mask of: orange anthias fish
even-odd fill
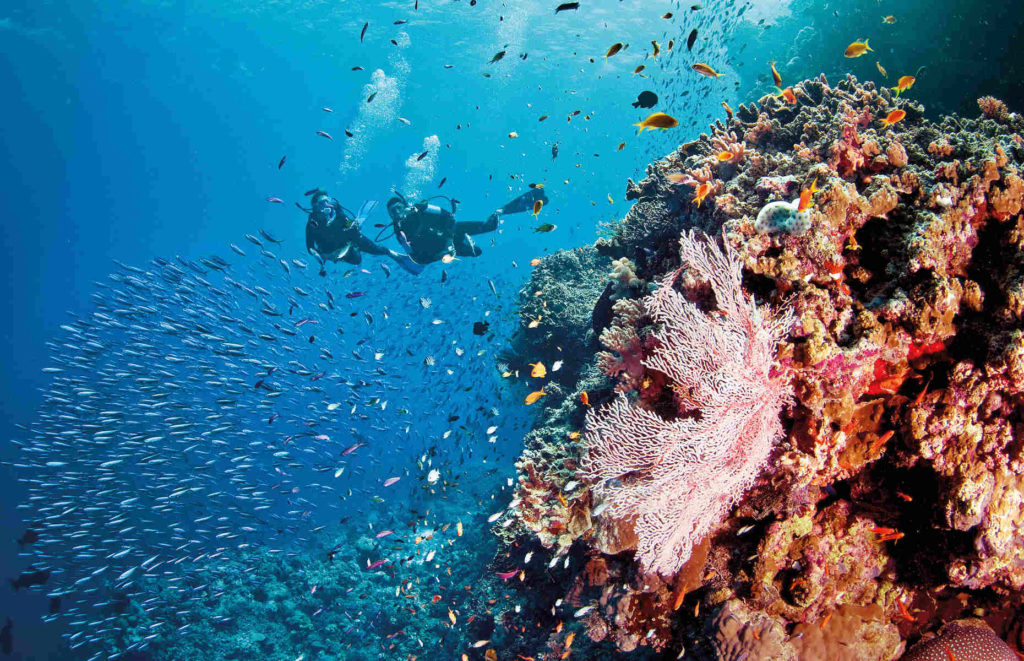
[[[775,66],[775,62],[771,60],[770,65],[774,83],[775,86],[781,88],[782,83],[782,79]]]
[[[863,42],[859,41],[855,41],[848,46],[845,51],[844,56],[848,58],[854,58],[862,56],[868,51],[873,52],[868,43],[868,39],[864,39]]]
[[[580,395],[580,399],[581,403],[585,406],[590,406],[589,397],[587,392],[583,391]]]
[[[733,152],[726,150],[717,153],[717,160],[720,162],[725,162],[730,161],[734,158],[735,154]]]
[[[547,372],[545,365],[541,362],[529,365],[533,368],[531,372],[531,377],[538,378],[544,378]]]
[[[698,208],[711,190],[711,186],[709,182],[704,182],[699,185],[696,190],[694,200],[697,204]]]
[[[645,128],[650,130],[659,129],[664,130],[678,126],[678,121],[673,117],[667,114],[658,112],[651,115],[642,121],[632,125],[639,127],[638,134],[642,133]]]
[[[713,70],[710,66],[705,63],[695,63],[691,68],[698,73],[705,76],[718,78],[723,75]]]
[[[525,399],[525,405],[531,405],[547,394],[542,388],[541,390],[532,392]]]
[[[904,119],[906,115],[906,111],[899,109],[890,112],[886,117],[881,120],[882,124],[882,128],[886,128]]]
[[[891,88],[896,91],[897,98],[901,92],[911,88],[916,81],[916,77],[907,75],[908,76],[903,76],[898,79],[897,85],[898,86]]]
[[[788,88],[780,90],[779,96],[783,98],[788,104],[793,105],[797,103],[797,99],[794,92],[792,87],[788,87]]]
[[[533,258],[530,262],[530,266],[538,266],[541,262],[542,261],[538,258]]]
[[[804,211],[813,205],[813,194],[819,191],[816,185],[816,177],[812,182],[811,186],[802,190],[800,196],[797,210],[800,212]]]
[[[894,24],[896,21],[896,17],[893,15],[884,16],[882,20],[884,24]]]

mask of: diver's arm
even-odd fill
[[[365,236],[360,231],[352,238],[354,244],[358,249],[367,254],[376,255],[384,255],[390,252],[387,248],[376,243]]]
[[[315,240],[313,234],[312,222],[307,222],[306,231],[306,240],[307,252],[312,255],[319,256],[319,254],[315,247]]]

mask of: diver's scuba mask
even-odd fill
[[[313,211],[319,221],[324,224],[329,224],[335,220],[336,216],[336,212],[332,203],[333,201],[329,196],[323,195],[313,202]]]

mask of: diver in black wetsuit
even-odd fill
[[[522,212],[532,209],[537,200],[547,204],[547,198],[542,189],[537,188],[529,191],[494,212],[484,221],[456,221],[455,216],[457,200],[450,199],[451,210],[443,209],[425,200],[412,204],[399,194],[387,201],[387,208],[397,240],[417,264],[426,264],[441,260],[446,256],[473,257],[479,256],[482,252],[470,237],[496,230],[501,215]]]
[[[323,191],[316,190],[311,198],[312,207],[309,213],[306,228],[306,243],[308,252],[316,256],[322,265],[328,261],[342,261],[355,265],[362,263],[362,252],[373,255],[386,255],[408,271],[415,274],[423,269],[409,257],[379,245],[361,233],[360,225],[376,206],[376,202],[365,202],[358,214],[352,216],[338,202]],[[321,276],[326,272],[321,269]]]

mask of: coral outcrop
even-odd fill
[[[898,659],[908,645],[957,618],[978,617],[1009,645],[1022,646],[1024,583],[1024,119],[994,99],[981,99],[979,117],[926,119],[919,103],[849,77],[834,85],[822,77],[793,86],[797,103],[767,95],[653,165],[626,193],[635,204],[611,236],[587,248],[546,257],[521,297],[525,321],[554,308],[570,314],[546,316],[541,336],[525,325],[514,345],[530,360],[572,346],[587,359],[554,383],[518,465],[517,522],[501,532],[507,543],[531,545],[557,568],[529,596],[575,620],[595,648],[686,653],[686,658]],[[605,502],[608,482],[630,485],[639,475],[628,471],[617,477],[586,473],[592,428],[616,398],[644,416],[679,416],[672,367],[656,363],[668,321],[650,313],[651,287],[682,267],[680,236],[699,229],[738,256],[744,291],[762,304],[791,309],[793,322],[773,358],[773,374],[785,374],[794,399],[778,418],[784,430],[765,467],[679,570],[658,577],[640,562],[637,513]],[[810,222],[805,231],[757,231],[758,213],[778,202],[800,205]],[[684,269],[678,291],[706,314],[714,314],[717,298],[692,270]],[[879,121],[896,108],[907,115],[889,127]],[[554,658],[555,651],[535,649],[536,658]]]

